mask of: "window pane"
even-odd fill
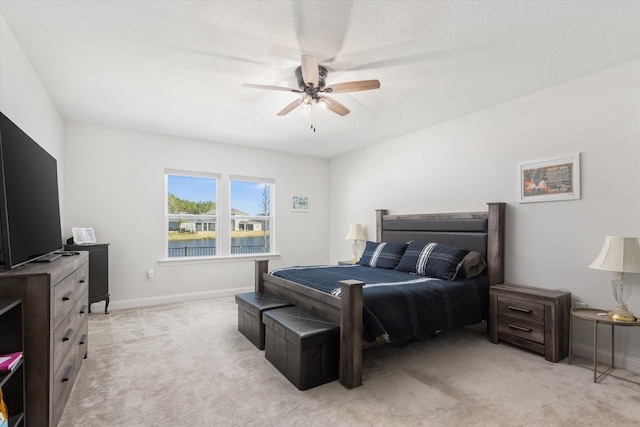
[[[216,179],[192,176],[167,175],[168,181],[167,213],[168,223],[168,257],[187,257],[210,256],[216,255]]]
[[[271,184],[260,182],[231,180],[230,185],[230,196],[231,204],[230,208],[231,224],[231,254],[267,253],[271,251]]]

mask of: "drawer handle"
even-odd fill
[[[527,313],[531,313],[532,311],[532,310],[508,305],[507,308],[511,310]]]
[[[80,339],[79,341],[79,345],[84,345],[86,342],[87,338],[87,334],[83,334]]]
[[[86,282],[85,279],[80,279],[79,282],[80,283],[82,284]]]
[[[73,291],[69,291],[62,297],[62,301],[69,301],[72,295],[73,295]]]
[[[62,379],[61,382],[65,382],[70,381],[73,370],[73,366],[71,365],[69,366],[68,366]]]
[[[66,331],[66,332],[64,336],[62,337],[62,341],[64,342],[69,341],[71,337],[73,334],[74,330],[70,328]]]
[[[87,307],[86,305],[83,305],[80,309],[79,313],[81,314],[85,314]]]
[[[507,322],[507,326],[513,329],[514,329],[526,332],[532,332],[533,330],[528,328],[520,327],[522,326],[515,325],[508,323]]]

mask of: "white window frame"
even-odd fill
[[[230,202],[231,198],[231,181],[237,181],[254,182],[268,184],[270,188],[269,190],[270,206],[270,214],[267,218],[269,219],[270,241],[270,252],[266,253],[239,254],[229,255],[234,257],[239,256],[254,256],[271,255],[276,253],[275,210],[275,180],[270,178],[266,178],[236,175],[229,175],[227,184],[228,194],[228,203],[226,211],[229,217],[227,219],[227,228],[229,231],[229,237],[227,241],[229,253],[230,254],[231,248],[231,218],[230,211],[232,207]],[[256,216],[242,216],[243,219],[252,220],[264,220],[266,217]]]
[[[225,174],[220,173],[204,172],[167,168],[164,172],[164,192],[163,255],[158,261],[158,265],[195,264],[217,262],[240,261],[268,259],[277,259],[281,256],[276,252],[275,235],[275,179]],[[168,224],[168,175],[176,175],[192,177],[212,178],[216,180],[216,256],[181,257],[168,257],[168,240],[167,236]],[[232,180],[237,180],[268,183],[270,187],[270,200],[271,204],[270,213],[270,253],[240,254],[231,255],[231,242],[230,187]]]

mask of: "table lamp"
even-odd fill
[[[358,259],[357,254],[358,244],[358,240],[366,240],[367,238],[361,225],[362,224],[351,224],[350,228],[345,240],[354,240],[352,247],[353,254],[352,263],[355,264]]]
[[[624,278],[624,273],[640,273],[640,245],[637,238],[625,237],[606,236],[604,245],[597,257],[589,266],[591,268],[608,271],[618,272],[618,279],[612,281],[612,289],[614,297],[618,304],[616,308],[608,311],[608,316],[613,319],[619,321],[635,322],[637,319],[631,311],[627,307],[626,303],[631,293],[631,283],[625,283]]]

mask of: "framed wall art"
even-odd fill
[[[580,199],[580,154],[576,153],[568,156],[544,160],[522,162],[518,163],[518,203],[556,201]]]
[[[297,212],[309,212],[309,197],[307,196],[294,195],[291,199],[291,210]]]

